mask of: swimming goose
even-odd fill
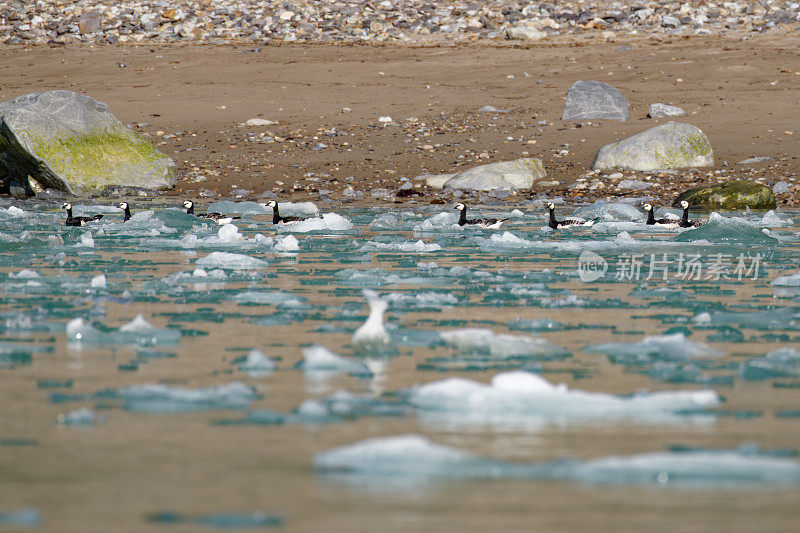
[[[595,222],[594,220],[588,221],[584,221],[572,219],[568,219],[559,221],[555,217],[555,206],[552,202],[548,204],[549,216],[549,226],[553,229],[560,229],[578,226],[592,226]]]
[[[124,222],[129,220],[131,218],[131,214],[129,206],[130,205],[126,202],[122,202],[117,205],[118,208],[123,210],[124,212]]]
[[[454,208],[460,211],[458,223],[460,226],[471,225],[475,225],[489,229],[498,229],[504,221],[508,220],[508,218],[503,219],[489,218],[466,219],[466,213],[467,209],[466,205],[462,203],[458,203]]]
[[[651,204],[647,203],[643,207],[648,214],[646,225],[654,225],[663,227],[668,228],[677,228],[679,221],[675,219],[665,218],[655,219],[654,212],[654,208]]]
[[[688,216],[689,214],[689,205],[688,201],[684,200],[680,202],[683,209],[683,213],[678,225],[683,228],[690,228],[697,227],[703,224],[703,221],[689,220]]]
[[[293,216],[281,216],[279,213],[278,202],[273,200],[265,204],[260,204],[266,208],[271,208],[273,211],[273,217],[272,224],[284,224],[292,222],[297,222],[302,221],[307,219],[307,217]]]
[[[242,217],[225,215],[216,212],[204,213],[194,213],[194,202],[186,200],[183,204],[187,214],[191,214],[197,217],[212,220],[221,225],[227,224],[236,219],[240,219]]]
[[[67,211],[67,217],[65,221],[65,226],[84,226],[87,222],[99,220],[104,216],[101,214],[90,216],[78,216],[74,217],[72,214],[72,205],[69,203],[64,203],[61,208]]]

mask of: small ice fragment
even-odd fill
[[[292,235],[286,235],[288,236],[279,237],[274,249],[280,252],[294,252],[299,250],[299,242],[297,238]]]
[[[65,415],[61,414],[58,415],[57,420],[60,425],[71,426],[89,426],[104,422],[104,418],[98,415],[92,410],[88,408],[82,408],[70,412]]]
[[[383,324],[384,320],[384,314],[388,307],[388,303],[379,297],[375,291],[368,289],[364,289],[363,294],[366,299],[370,309],[369,315],[365,323],[357,329],[352,338],[352,344],[361,346],[364,350],[378,349],[385,347],[391,344],[391,339]]]
[[[307,372],[337,372],[346,373],[356,376],[370,376],[373,374],[363,362],[352,361],[332,352],[321,346],[316,345],[303,349],[304,359],[296,366]]]
[[[131,332],[142,333],[149,332],[155,329],[144,317],[142,314],[137,314],[135,318],[131,322],[127,323],[120,327],[120,331],[125,332]]]
[[[254,349],[249,352],[246,360],[238,366],[239,370],[247,373],[254,377],[266,375],[276,370],[277,366],[274,362],[260,351],[256,349]]]
[[[269,265],[266,261],[241,254],[215,251],[202,258],[197,260],[196,265],[203,268],[218,268],[239,270],[250,269],[263,269]]]
[[[95,242],[90,231],[85,233],[80,236],[81,246],[89,247],[93,247],[95,246]]]
[[[41,278],[40,274],[32,270],[24,269],[16,273],[12,273],[14,272],[9,273],[9,277],[13,279],[26,279]]]
[[[234,224],[227,224],[220,227],[218,231],[218,237],[220,243],[227,243],[244,240],[244,238],[239,232],[238,227]]]
[[[106,277],[104,274],[100,274],[100,275],[93,277],[91,281],[90,286],[93,288],[105,289],[107,285]]]

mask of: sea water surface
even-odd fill
[[[223,201],[208,208],[243,217],[222,227],[161,203],[133,204],[134,218],[124,223],[118,209],[103,205],[75,204],[75,214],[104,213],[103,220],[81,228],[66,228],[58,205],[34,201],[0,203],[0,528],[36,528],[43,531],[171,531],[269,529],[293,531],[444,531],[727,530],[790,531],[800,520],[800,244],[800,211],[717,213],[696,230],[669,230],[645,226],[643,212],[626,204],[581,206],[574,214],[597,223],[567,231],[550,231],[541,206],[471,208],[470,216],[510,216],[499,231],[459,226],[452,206],[281,204],[281,214],[314,217],[298,224],[276,227],[257,203]]]

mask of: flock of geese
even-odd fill
[[[689,220],[689,203],[685,200],[681,202],[683,213],[681,219],[663,218],[655,219],[654,210],[652,204],[644,204],[643,208],[647,213],[647,219],[646,224],[668,228],[688,228],[700,226],[704,222]],[[454,209],[459,210],[458,225],[463,226],[477,226],[489,229],[497,229],[509,218],[483,218],[467,219],[467,206],[459,202]],[[555,214],[555,203],[549,203],[547,207],[549,211],[549,227],[553,229],[560,229],[583,226],[592,226],[597,219],[588,221],[575,219],[557,220]],[[222,214],[217,212],[195,213],[193,201],[188,200],[183,202],[186,213],[201,218],[213,221],[220,225],[227,224],[242,217]],[[65,203],[61,206],[67,213],[65,226],[83,226],[90,222],[99,220],[104,216],[100,214],[89,216],[74,216],[72,212],[72,204]],[[303,221],[308,217],[290,216],[280,216],[278,204],[275,200],[260,205],[266,209],[272,209],[273,215],[272,224],[285,224]],[[128,221],[132,217],[128,202],[121,202],[116,207],[124,211],[124,221]]]

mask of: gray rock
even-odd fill
[[[639,190],[651,187],[654,184],[639,180],[621,180],[617,185],[617,189],[622,189]]]
[[[687,115],[686,113],[682,108],[661,103],[652,103],[648,109],[648,117],[652,118],[675,117]]]
[[[561,121],[577,121],[591,119],[613,119],[621,121],[630,120],[629,103],[619,90],[607,83],[589,80],[590,81],[577,81],[568,90]]]
[[[497,189],[530,189],[536,181],[544,178],[546,174],[542,161],[535,158],[522,158],[516,160],[482,165],[465,170],[454,175],[442,185],[447,189],[465,189],[485,191]]]
[[[774,160],[774,157],[768,156],[759,156],[757,157],[753,157],[743,160],[738,163],[740,165],[746,165],[762,163],[768,161]]]
[[[782,194],[790,191],[790,186],[788,182],[784,181],[780,181],[773,186],[772,190],[774,194]]]
[[[34,189],[49,188],[76,194],[85,194],[98,191],[109,185],[117,185],[159,189],[173,187],[175,182],[174,171],[175,163],[156,149],[150,142],[127,128],[111,114],[107,105],[90,97],[70,91],[57,90],[41,93],[32,93],[0,104],[0,177],[0,189],[7,190],[11,182],[26,184],[31,196]]]
[[[106,197],[137,196],[157,196],[158,194],[157,190],[150,188],[131,186],[109,185],[102,189],[99,194]]]
[[[642,171],[710,166],[714,164],[713,151],[709,140],[699,128],[688,124],[670,122],[656,126],[634,136],[603,146],[597,153],[592,164],[592,169],[622,169]]]

